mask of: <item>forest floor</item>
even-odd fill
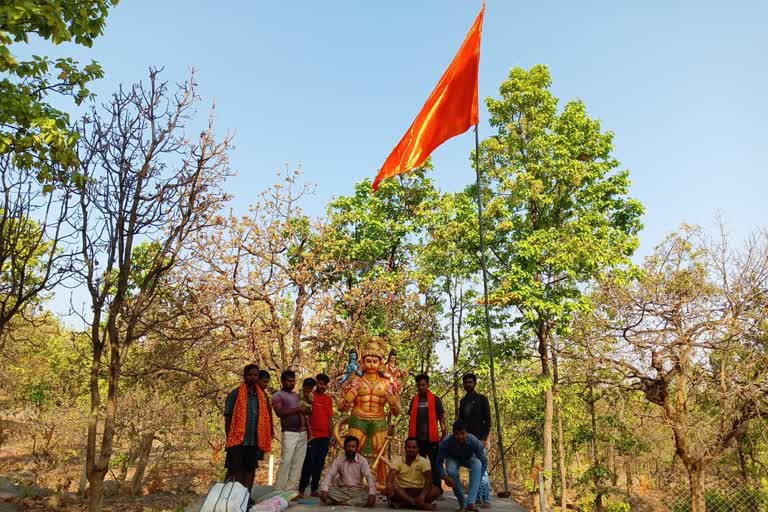
[[[0,449],[0,512],[40,512],[44,511],[67,512],[81,511],[87,509],[87,499],[78,495],[77,491],[83,465],[82,458],[75,452],[68,455],[33,454],[27,442],[23,444],[11,442],[2,445]],[[216,471],[209,458],[204,455],[185,460],[171,460],[157,466],[163,468],[150,470],[140,497],[118,492],[118,486],[111,471],[105,482],[104,512],[181,512],[204,496],[215,478]]]

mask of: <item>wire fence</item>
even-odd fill
[[[693,512],[688,474],[680,464],[664,467],[651,463],[637,466],[636,470],[611,473],[612,478],[602,482],[599,489],[590,482],[575,482],[568,490],[568,511],[589,512]],[[703,495],[707,512],[768,512],[768,470],[751,471],[730,461],[722,461],[722,464],[712,464],[707,470],[703,479]],[[534,478],[527,487],[527,495],[522,502],[531,511],[561,512],[559,491],[556,481],[554,502],[545,505],[540,472],[538,482]]]
[[[708,472],[704,479],[704,498],[707,512],[768,512],[768,489],[766,479],[756,479],[728,471],[715,469]],[[662,485],[655,489],[642,490],[628,500],[631,512],[688,512],[692,510],[691,496],[688,478],[684,472],[676,472]]]

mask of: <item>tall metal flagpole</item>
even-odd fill
[[[479,162],[479,135],[478,124],[475,127],[475,160],[477,192],[477,198],[481,263],[483,282],[485,323],[489,358],[490,374],[496,422],[496,427],[504,487],[505,493],[509,493],[509,487],[505,459],[502,430],[497,395],[493,349],[490,321],[488,293],[488,282],[485,247],[481,184],[481,172]]]

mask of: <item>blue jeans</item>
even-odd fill
[[[299,491],[303,493],[309,483],[311,483],[311,491],[314,492],[318,490],[321,474],[325,464],[325,460],[329,449],[330,438],[313,438],[307,445],[306,455],[303,463],[299,485]]]
[[[478,497],[481,502],[489,503],[491,502],[489,474],[488,474],[487,469],[483,474],[481,480],[478,493]]]
[[[478,457],[473,457],[463,460],[458,460],[450,457],[446,457],[445,462],[446,472],[454,482],[453,489],[460,506],[464,507],[475,504],[477,500],[480,483],[483,471],[482,464]],[[469,492],[467,497],[465,497],[459,476],[459,467],[465,467],[469,469]]]
[[[490,481],[489,476],[487,469],[482,476],[478,493],[478,497],[481,502],[490,503],[491,499]],[[485,451],[487,459],[487,447]]]

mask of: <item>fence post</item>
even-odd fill
[[[546,503],[544,491],[544,476],[542,471],[539,471],[538,474],[539,496],[539,508],[540,512],[546,512]]]

